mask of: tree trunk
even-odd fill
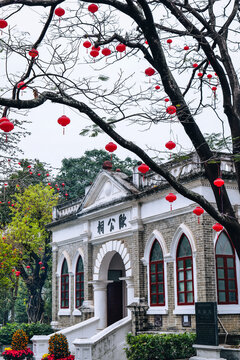
[[[41,289],[36,289],[35,287],[35,291],[29,292],[28,303],[27,307],[28,323],[34,323],[42,320],[42,317],[44,309],[44,302],[41,295]]]

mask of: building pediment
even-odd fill
[[[122,173],[113,173],[106,170],[102,170],[98,175],[95,181],[90,188],[86,195],[81,207],[81,210],[89,209],[93,207],[97,207],[109,202],[117,200],[125,197],[137,191],[137,189],[130,184],[127,180],[127,176]]]

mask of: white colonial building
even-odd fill
[[[85,197],[74,202],[68,202],[53,209],[53,222],[47,226],[52,233],[53,269],[52,279],[53,295],[53,317],[52,326],[66,335],[77,360],[98,359],[124,359],[123,348],[127,332],[166,332],[195,331],[195,302],[204,301],[216,301],[218,305],[219,324],[221,332],[234,334],[240,332],[240,281],[239,260],[227,232],[224,230],[217,234],[211,227],[215,222],[206,212],[198,219],[193,211],[197,204],[176,193],[161,177],[152,173],[143,177],[135,168],[132,177],[108,168],[100,171],[93,184],[86,191]],[[188,159],[181,163],[170,161],[168,165],[171,173],[190,189],[206,197],[208,201],[214,203],[213,193],[204,175],[203,169],[196,154],[192,154]],[[239,215],[240,196],[233,175],[233,165],[227,155],[222,155],[221,170],[230,199]],[[47,336],[33,337],[35,355],[40,359],[41,355],[47,351]],[[175,193],[177,197],[171,208],[165,197],[170,192]]]

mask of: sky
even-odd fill
[[[25,152],[21,157],[32,159],[37,159],[51,165],[54,169],[60,169],[62,158],[77,157],[81,157],[86,150],[99,149],[104,149],[106,144],[113,140],[107,135],[100,135],[94,138],[78,135],[85,125],[90,125],[90,120],[70,108],[48,102],[38,108],[29,111],[27,116],[31,123],[27,125],[27,130],[32,133],[21,141],[20,148]],[[169,124],[153,125],[150,128],[136,125],[132,126],[125,123],[118,126],[119,132],[128,139],[134,142],[145,150],[150,148],[164,151],[166,142],[170,139],[170,131]],[[25,16],[21,16],[9,22],[11,27],[17,19],[17,26],[29,32],[30,36],[34,41],[41,26],[37,24],[39,13],[39,8],[31,8],[26,9]],[[127,59],[124,66],[130,73],[136,70],[136,64],[139,68],[139,77],[142,82],[142,86],[149,86],[149,81],[144,74],[144,69],[150,65],[144,60],[138,60],[138,64],[132,59]],[[191,145],[184,133],[181,125],[175,122],[173,126],[174,138],[182,147],[191,149]],[[199,117],[199,124],[204,132],[210,132],[215,130],[215,124],[210,120],[212,115],[210,111]],[[64,114],[71,118],[71,123],[66,127],[64,136],[62,127],[57,123],[57,119]],[[122,159],[128,156],[134,158],[138,158],[133,154],[119,146],[115,154]],[[32,93],[29,88],[22,92],[21,98],[24,99],[32,98]],[[154,151],[149,154],[156,155]],[[14,62],[13,67],[17,67]]]

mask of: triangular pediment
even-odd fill
[[[82,205],[82,209],[90,208],[99,206],[105,203],[108,203],[118,199],[123,198],[131,193],[128,189],[127,189],[111,175],[108,171],[102,170],[98,175],[96,179],[90,188],[86,196]]]

